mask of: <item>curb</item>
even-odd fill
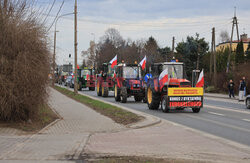
[[[208,94],[204,94],[205,97],[221,98],[221,99],[230,99],[229,97],[224,97],[224,96],[208,95]],[[237,101],[238,100],[238,97],[237,96],[235,96],[235,99],[234,98],[231,98],[231,100],[234,100]],[[236,98],[237,97],[237,98]]]
[[[77,92],[80,94],[89,98],[94,99],[92,100],[97,100],[107,104],[111,104],[110,105],[118,107],[127,111],[131,112],[140,116],[144,116],[142,117],[146,118],[134,124],[129,125],[126,127],[133,129],[137,129],[149,127],[160,123],[162,122],[160,118],[144,113],[128,108],[115,103],[109,102],[92,96],[84,94],[83,92]],[[71,89],[67,88],[65,89],[72,91]],[[61,87],[63,88],[65,88],[66,87]],[[60,87],[62,86],[58,86]]]

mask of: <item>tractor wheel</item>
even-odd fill
[[[121,101],[122,103],[126,103],[127,101],[127,90],[124,86],[121,90]]]
[[[155,90],[153,90],[149,87],[148,86],[146,94],[147,98],[145,99],[147,99],[147,103],[150,110],[155,110],[159,108],[160,100],[160,96],[153,92]]]
[[[99,80],[97,83],[97,95],[100,96],[102,95],[101,92],[102,94],[101,89],[101,84]]]
[[[78,84],[78,91],[81,91],[82,89],[82,83],[80,81]]]
[[[250,109],[250,98],[247,98],[246,101],[246,105],[247,109]]]
[[[200,112],[200,108],[192,108],[192,111],[195,113],[199,113]]]
[[[102,97],[108,97],[108,95],[109,91],[107,86],[103,86],[102,89]]]
[[[170,111],[169,107],[168,106],[168,96],[165,95],[165,97],[164,95],[161,103],[161,108],[164,113],[166,113]]]
[[[134,98],[136,102],[138,102],[142,101],[142,100],[141,96],[137,95],[135,95]]]
[[[95,87],[89,87],[89,91],[95,91]]]
[[[117,88],[119,87],[115,84],[114,94],[115,96],[115,101],[121,101],[121,97],[120,92],[121,94],[120,89]]]

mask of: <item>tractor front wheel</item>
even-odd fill
[[[161,103],[161,108],[164,113],[168,113],[170,110],[168,106],[168,96],[165,95],[165,97],[164,95]]]
[[[160,102],[160,96],[156,94],[158,93],[154,92],[156,93],[152,92],[155,90],[153,90],[149,87],[148,86],[146,94],[147,98],[145,99],[147,99],[147,103],[150,110],[155,110],[159,108]]]
[[[121,90],[121,101],[122,103],[126,103],[127,101],[127,90],[124,86]]]
[[[192,108],[192,111],[195,113],[199,113],[200,112],[200,108]]]
[[[103,86],[102,89],[102,97],[108,97],[108,95],[109,91],[107,86]]]
[[[114,95],[115,93],[115,101],[121,101],[121,99],[120,88],[119,90],[117,84],[115,84]]]

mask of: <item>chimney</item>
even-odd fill
[[[242,42],[243,41],[247,41],[248,37],[247,38],[247,34],[242,34],[241,37]]]

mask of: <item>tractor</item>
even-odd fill
[[[81,69],[81,74],[83,78],[82,88],[89,88],[90,91],[94,91],[95,89],[95,70],[92,68],[85,67],[82,71]]]
[[[112,68],[110,63],[103,63],[102,68],[101,74],[97,75],[97,82],[96,87],[97,95],[100,96],[104,97],[108,97],[109,91],[114,90],[114,84],[115,72],[115,68],[116,66]]]
[[[143,100],[145,96],[145,90],[144,92],[142,73],[141,67],[137,64],[129,64],[121,63],[120,65],[119,63],[116,69],[116,73],[115,86],[114,92],[115,96],[115,101],[122,101],[120,102],[125,103],[127,102],[127,98],[131,96],[134,96],[135,101],[139,101],[138,102]]]
[[[191,87],[191,82],[184,78],[184,66],[182,62],[170,61],[172,62],[156,63],[151,65],[151,71],[152,77],[147,82],[147,87],[146,96],[148,107],[149,109],[154,110],[158,109],[160,105],[163,112],[168,112],[173,109],[180,110],[184,110],[184,108],[192,108],[193,113],[198,113],[203,105],[203,87]],[[163,71],[167,74],[167,78],[166,82],[162,82],[159,78]]]

